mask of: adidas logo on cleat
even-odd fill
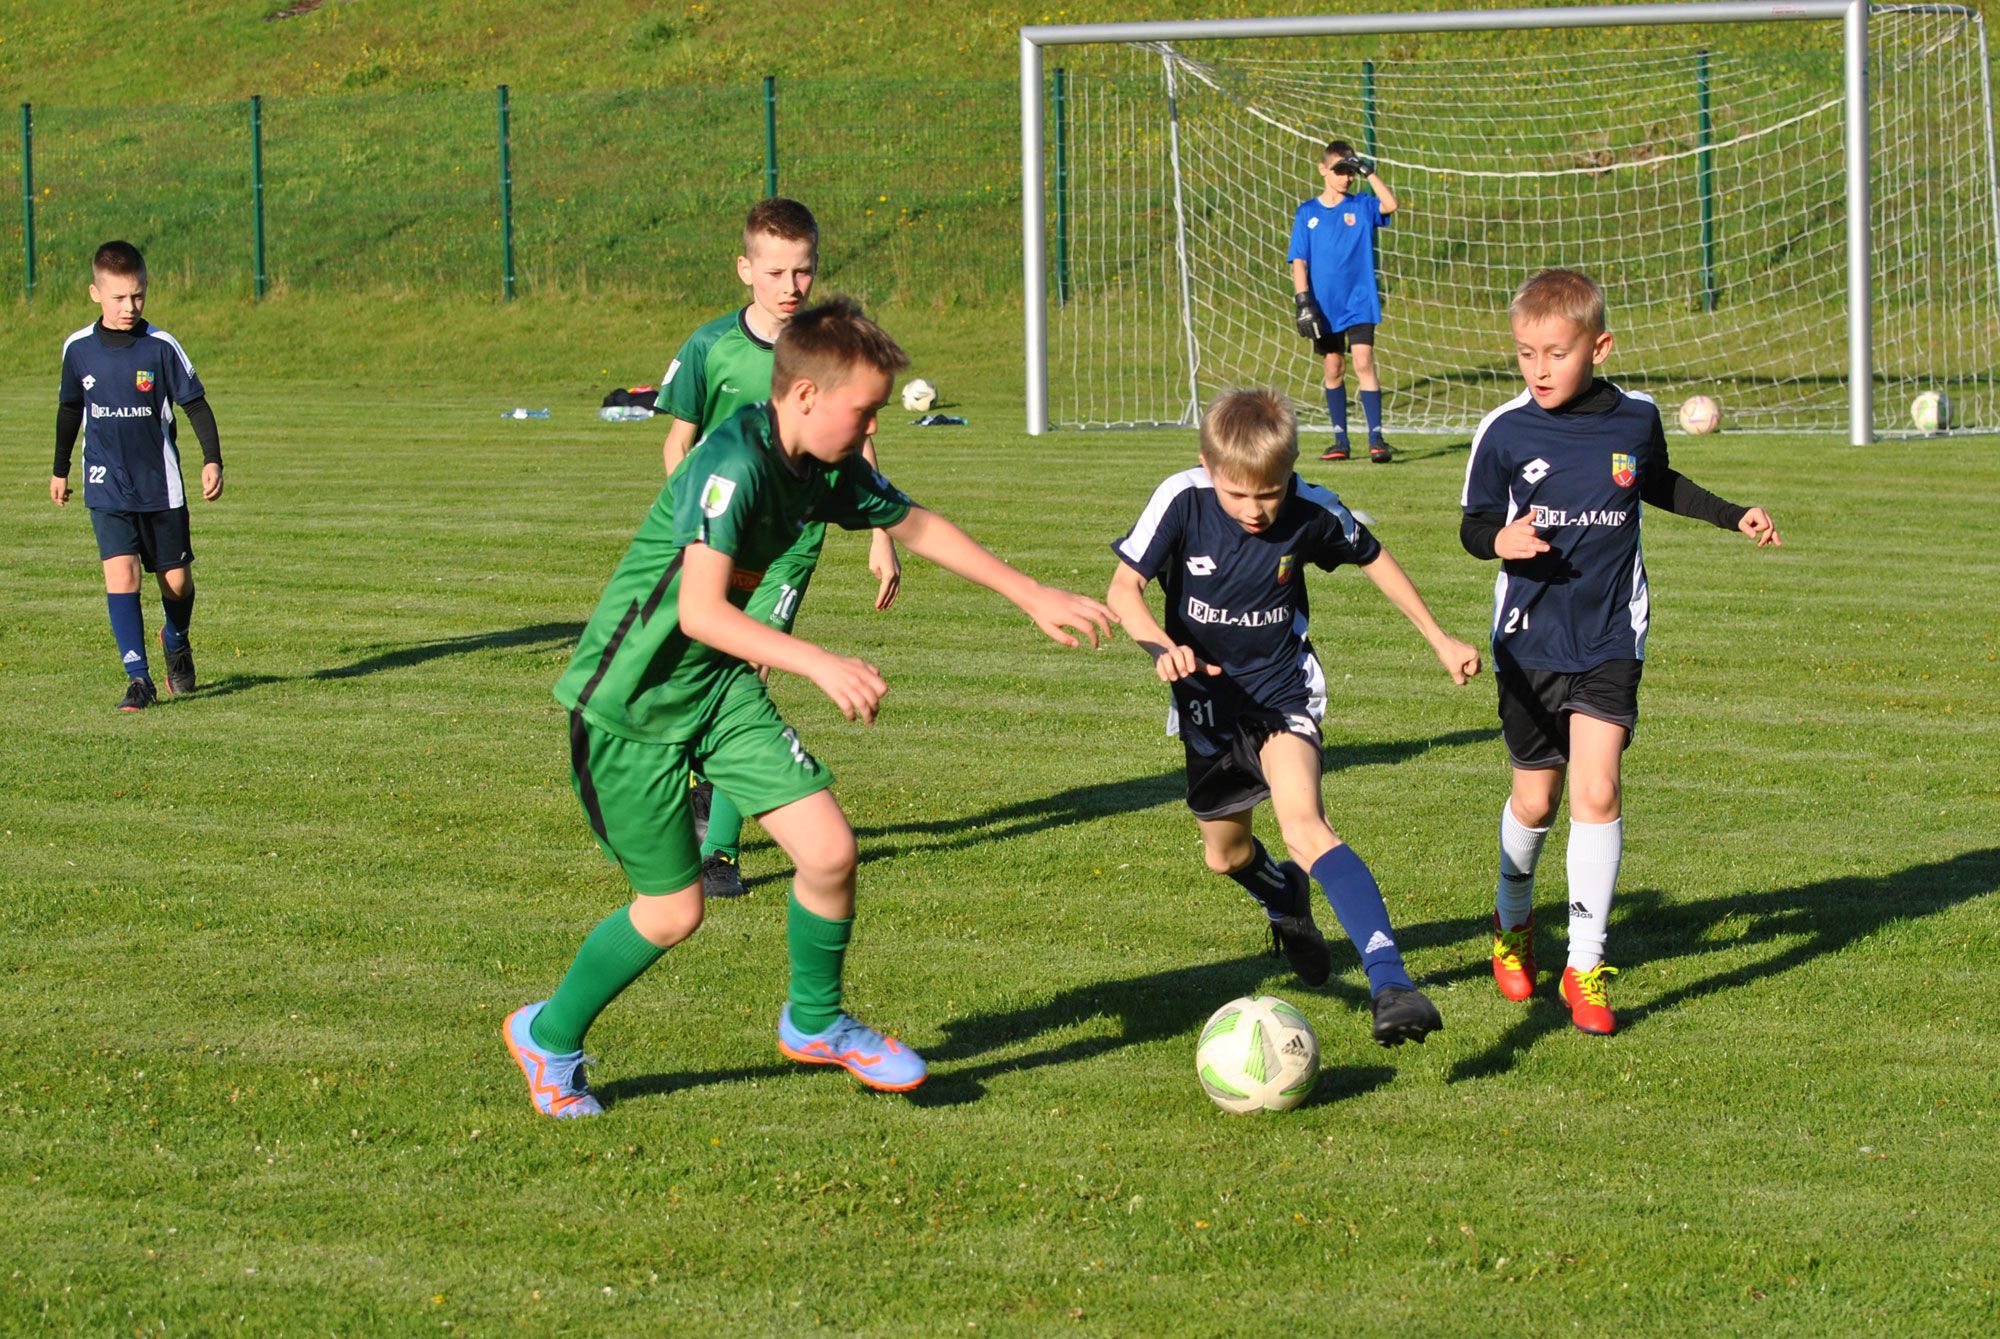
[[[1573,901],[1569,907],[1570,916],[1577,919],[1591,919],[1592,915],[1588,907],[1580,901]]]
[[[1387,933],[1378,930],[1371,937],[1363,951],[1364,956],[1383,950],[1393,950],[1396,946],[1394,941]]]

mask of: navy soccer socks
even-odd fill
[[[1247,894],[1260,904],[1270,919],[1274,921],[1296,913],[1291,906],[1288,880],[1260,841],[1253,837],[1253,858],[1241,868],[1228,873],[1228,877],[1239,884]]]
[[[195,595],[192,589],[184,599],[162,596],[163,613],[162,640],[164,648],[171,652],[180,652],[188,647],[188,632]]]
[[[1314,862],[1311,873],[1320,884],[1341,925],[1359,953],[1373,994],[1378,994],[1387,986],[1414,989],[1396,944],[1378,884],[1363,861],[1349,846],[1338,845]]]
[[[1348,411],[1347,394],[1344,385],[1324,388],[1325,396],[1332,425],[1337,441],[1346,441],[1348,429]]]
[[[145,647],[143,614],[138,592],[106,594],[109,618],[121,659],[122,667],[130,678],[151,681]]]
[[[1380,389],[1372,390],[1362,389],[1360,395],[1370,443],[1381,440],[1383,419],[1382,394]]]

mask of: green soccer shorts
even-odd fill
[[[815,570],[824,546],[825,525],[809,523],[795,544],[769,565],[746,606],[745,612],[754,619],[790,634],[796,620],[799,606]]]
[[[724,792],[745,814],[764,814],[832,786],[832,771],[805,750],[796,731],[783,721],[758,679],[746,670],[726,692],[706,730],[692,742],[681,744],[642,742],[604,731],[574,709],[570,714],[572,781],[600,848],[622,868],[635,894],[673,894],[700,882],[701,858],[691,813],[690,773],[697,771]]]

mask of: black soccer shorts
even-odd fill
[[[1188,710],[1178,711],[1179,730],[1186,751],[1186,804],[1198,819],[1214,819],[1242,813],[1268,798],[1271,791],[1261,765],[1261,747],[1273,734],[1288,732],[1309,740],[1317,752],[1323,748],[1319,724],[1304,709],[1289,713],[1253,707],[1211,722]]]
[[[1513,767],[1525,769],[1546,769],[1566,765],[1569,756],[1570,716],[1578,713],[1624,727],[1629,748],[1638,716],[1637,696],[1644,662],[1636,659],[1614,659],[1575,674],[1495,664],[1502,732]]]
[[[1360,323],[1339,331],[1334,331],[1313,341],[1313,347],[1316,354],[1323,356],[1327,354],[1346,354],[1350,345],[1364,345],[1373,346],[1376,340],[1376,323]]]
[[[89,509],[101,559],[131,555],[139,556],[144,571],[157,573],[188,566],[195,560],[191,547],[188,509],[185,505],[167,510],[138,512]]]

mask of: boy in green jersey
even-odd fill
[[[695,443],[745,405],[762,402],[771,397],[772,347],[808,295],[816,273],[818,229],[811,211],[795,200],[773,196],[756,204],[745,219],[743,253],[737,260],[738,275],[752,295],[748,305],[699,327],[685,342],[664,375],[655,406],[674,420],[663,446],[664,465],[670,477]],[[703,883],[707,897],[735,897],[747,892],[739,871],[742,813],[732,799],[703,778],[696,791],[696,817],[702,831]],[[810,521],[784,556],[772,563],[746,609],[750,616],[789,633],[823,548],[825,525]],[[878,528],[871,537],[869,566],[879,583],[875,609],[887,610],[899,590],[900,571],[895,544]],[[879,467],[871,439],[860,450],[870,466]]]
[[[811,679],[848,718],[872,722],[887,687],[873,665],[829,652],[749,616],[746,608],[768,565],[785,555],[805,522],[886,528],[913,551],[1011,600],[1054,640],[1075,647],[1072,628],[1096,646],[1115,620],[1103,603],[1038,583],[990,554],[954,525],[910,501],[856,455],[907,356],[850,301],[837,300],[794,318],[775,345],[772,402],[743,408],[707,436],[662,492],[607,587],[554,694],[569,709],[573,782],[600,845],[623,869],[636,896],[589,934],[554,996],[510,1014],[502,1032],[541,1113],[567,1119],[601,1112],[584,1079],[583,1037],[600,1011],[657,959],[700,927],[704,904],[687,777],[697,767],[754,814],[796,867],[786,929],[792,976],[777,1028],[779,1052],[802,1063],[839,1065],[873,1088],[906,1092],[927,1077],[920,1056],[840,1010],[841,970],[853,923],[857,844],[829,787],[832,777],[779,715],[752,665],[765,665]]]

